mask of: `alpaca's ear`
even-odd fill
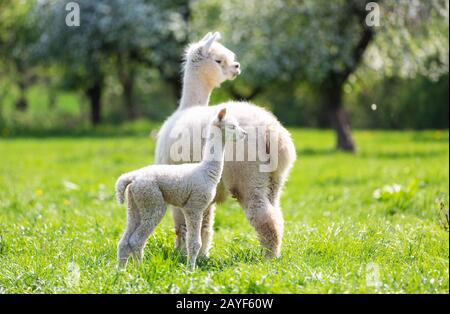
[[[219,41],[221,39],[221,35],[220,32],[214,32],[213,36],[215,36],[215,41]]]
[[[216,32],[210,36],[209,37],[204,43],[202,46],[201,51],[202,55],[205,57],[207,57],[209,55],[210,49],[214,41],[220,39],[220,33]]]
[[[223,108],[223,110],[222,108],[218,114],[218,120],[221,121],[222,121],[225,116],[226,112],[226,108]]]
[[[201,42],[203,42],[209,39],[210,37],[211,35],[212,37],[212,32],[208,32],[200,41]]]

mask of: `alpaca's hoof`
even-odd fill
[[[189,274],[194,272],[196,268],[194,263],[194,265],[190,264],[187,264],[186,269],[186,273]]]
[[[189,272],[193,272],[195,270],[196,266],[196,258],[188,257],[188,261],[186,267],[186,271]]]
[[[266,259],[276,259],[280,257],[280,253],[279,251],[275,251],[266,249],[265,251],[264,249],[264,254]]]
[[[128,259],[128,258],[124,259],[119,259],[117,266],[118,269],[121,270],[125,270],[127,265]]]
[[[204,259],[205,259],[209,258],[210,250],[211,249],[204,249],[203,246],[200,250],[198,255],[197,258]]]
[[[188,255],[186,245],[187,244],[183,243],[181,244],[177,242],[175,245],[175,248],[181,255],[186,256]]]
[[[142,263],[143,258],[142,254],[138,253],[133,253],[132,256],[133,259],[136,264],[139,265]]]

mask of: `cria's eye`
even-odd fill
[[[216,63],[221,64],[222,62],[222,60],[215,60]]]

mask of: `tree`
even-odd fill
[[[254,96],[267,86],[275,84],[291,88],[293,82],[306,82],[312,86],[320,97],[321,114],[328,116],[331,125],[335,128],[337,136],[337,148],[348,151],[354,151],[356,147],[353,140],[349,120],[343,104],[343,88],[352,74],[363,64],[370,64],[372,60],[367,60],[367,52],[372,49],[372,54],[377,54],[385,63],[382,68],[395,68],[395,64],[402,64],[406,53],[411,69],[428,68],[429,56],[439,54],[438,61],[433,63],[433,73],[448,72],[448,50],[440,47],[448,45],[448,17],[442,8],[448,8],[448,0],[437,0],[424,2],[404,1],[387,2],[377,1],[381,13],[379,26],[368,26],[365,20],[373,7],[367,3],[375,1],[341,0],[334,1],[256,0],[242,1],[233,0],[228,2],[212,1],[199,1],[194,11],[202,13],[194,17],[195,28],[200,30],[211,24],[223,32],[229,46],[238,53],[244,73],[239,80],[244,80],[250,95]],[[446,25],[447,38],[442,35]],[[424,42],[428,48],[417,47]],[[400,48],[394,54],[392,47]]]
[[[167,39],[172,38],[182,38],[186,36],[186,30],[181,14],[169,9],[166,1],[146,0],[136,0],[132,2],[124,0],[101,0],[97,1],[81,0],[77,1],[80,8],[80,27],[68,27],[65,23],[67,12],[65,8],[66,1],[49,1],[40,1],[35,13],[41,23],[39,29],[41,33],[40,39],[36,49],[43,58],[52,61],[57,61],[78,88],[84,90],[90,101],[91,107],[91,120],[94,125],[101,121],[102,93],[103,93],[105,76],[115,69],[123,88],[124,103],[129,118],[133,118],[136,114],[133,98],[133,89],[136,64],[144,60],[153,67],[161,66],[163,60],[162,53],[171,49],[173,43]]]
[[[132,60],[150,67],[156,67],[159,71],[163,80],[171,86],[177,98],[181,97],[182,81],[180,73],[182,58],[185,48],[189,42],[190,38],[191,8],[191,0],[172,0],[168,1],[159,1],[159,11],[168,12],[167,19],[170,23],[159,34],[160,43],[153,48],[153,55],[146,54],[141,51],[134,50],[131,56]]]
[[[32,51],[31,47],[37,36],[34,25],[34,20],[30,18],[29,13],[32,7],[32,3],[23,1],[3,0],[0,3],[0,59],[5,60],[3,66],[12,81],[16,84],[19,89],[19,97],[15,105],[17,110],[26,110],[28,106],[26,97],[26,93],[29,83],[31,75],[30,70],[33,64]]]

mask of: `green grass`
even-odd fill
[[[276,260],[265,260],[259,247],[255,232],[249,225],[241,208],[233,199],[218,207],[215,228],[214,244],[210,259],[202,262],[193,274],[185,274],[185,259],[174,250],[174,233],[169,212],[147,244],[144,263],[140,266],[130,264],[126,272],[116,271],[116,245],[125,224],[125,209],[114,202],[113,186],[117,176],[123,172],[148,164],[153,159],[154,141],[144,134],[119,136],[115,135],[0,139],[0,293],[449,293],[449,235],[439,220],[439,201],[448,202],[449,184],[449,155],[448,132],[374,132],[360,131],[355,134],[359,149],[358,155],[349,155],[333,151],[334,137],[330,131],[292,130],[299,156],[286,187],[282,202],[285,221],[285,230],[282,257]],[[374,197],[374,190],[398,183],[403,187],[399,193],[385,193],[378,199]]]

